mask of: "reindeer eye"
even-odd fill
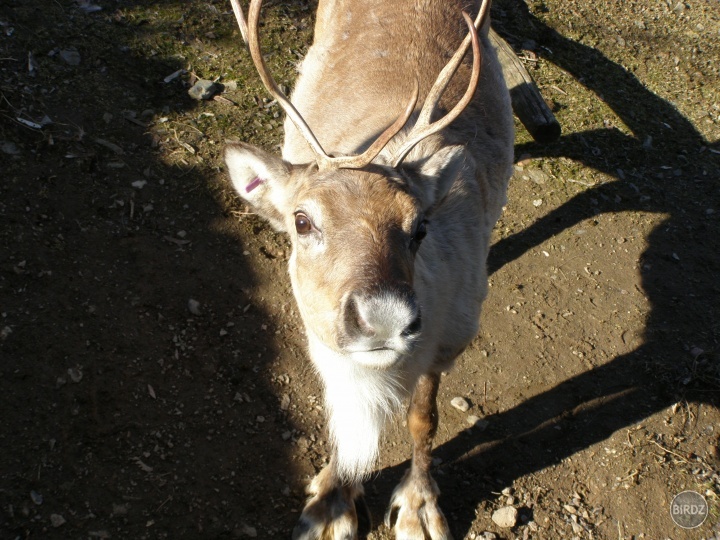
[[[411,241],[410,248],[414,251],[418,249],[422,241],[427,235],[427,220],[422,220],[419,224],[413,236]]]
[[[296,230],[299,235],[305,235],[310,233],[313,229],[313,225],[308,216],[301,212],[297,212],[295,215],[295,224]]]
[[[419,244],[425,237],[427,233],[427,219],[420,222],[413,238],[413,240]]]

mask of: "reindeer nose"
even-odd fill
[[[415,318],[403,331],[401,335],[405,337],[410,337],[415,335],[419,333],[421,329],[422,325],[422,320],[420,312],[419,313],[419,309]]]
[[[357,291],[349,294],[342,306],[341,326],[342,346],[359,347],[369,350],[374,348],[393,347],[398,337],[402,340],[409,339],[418,334],[422,326],[421,315],[414,292],[408,285],[366,291]]]

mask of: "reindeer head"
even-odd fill
[[[403,114],[361,155],[332,157],[326,154],[308,126],[269,74],[258,45],[257,26],[260,2],[253,0],[250,7],[247,33],[251,53],[264,83],[308,142],[316,157],[312,164],[291,164],[258,148],[242,143],[230,143],[224,154],[232,182],[239,194],[250,203],[277,229],[289,233],[293,247],[289,268],[295,296],[308,333],[325,346],[368,367],[382,368],[394,365],[413,349],[422,331],[422,309],[413,287],[415,259],[425,235],[432,232],[432,210],[444,197],[461,172],[466,154],[462,146],[437,147],[430,157],[404,161],[412,149],[421,141],[442,129],[458,116],[473,97],[480,71],[480,50],[475,25],[464,13],[471,33],[442,72],[429,94],[413,128],[394,144],[392,153],[380,153],[404,126],[414,111],[418,93],[417,86]],[[473,46],[473,72],[466,95],[446,116],[432,123],[429,118],[471,42]]]
[[[293,247],[289,268],[295,295],[307,330],[329,347],[339,352],[348,353],[359,362],[379,367],[391,364],[412,349],[422,327],[421,309],[413,289],[415,257],[428,230],[432,231],[432,208],[445,194],[456,178],[464,162],[464,148],[456,146],[443,149],[421,164],[410,163],[399,169],[378,165],[370,165],[361,170],[347,169],[319,170],[316,165],[291,165],[279,158],[246,144],[228,144],[225,156],[232,181],[238,192],[278,229],[289,234]]]

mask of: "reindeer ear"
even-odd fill
[[[276,230],[285,231],[284,216],[287,214],[291,191],[290,186],[291,170],[289,165],[279,157],[270,154],[259,148],[243,143],[229,143],[225,149],[224,156],[231,180],[236,190],[242,198],[251,204],[261,216],[268,220]]]
[[[419,197],[426,212],[439,203],[447,194],[465,165],[467,155],[463,146],[457,145],[442,148],[428,156],[415,161],[404,161],[401,168],[411,180],[413,188]]]

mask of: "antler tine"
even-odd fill
[[[472,35],[468,33],[461,45],[449,62],[442,70],[433,86],[427,96],[416,125],[428,125],[430,122],[430,117],[433,111],[458,68],[469,47]],[[490,1],[484,0],[479,11],[474,23],[475,28],[479,30],[482,26],[489,11]]]
[[[394,156],[393,167],[397,167],[412,149],[422,140],[444,128],[457,118],[467,106],[473,98],[479,79],[482,58],[476,26],[482,26],[487,13],[488,0],[484,0],[475,22],[463,11],[463,16],[469,29],[469,33],[455,54],[441,72],[436,82],[429,92],[418,119],[409,136]],[[461,59],[465,54],[470,43],[472,43],[473,51],[473,65],[470,82],[462,99],[442,118],[431,124],[430,117],[451,79],[459,67]]]
[[[251,0],[248,15],[247,40],[251,55],[257,70],[267,90],[277,101],[296,127],[306,140],[314,153],[319,167],[327,168],[331,158],[326,153],[309,127],[295,107],[280,89],[268,70],[260,49],[258,34],[258,24],[260,8],[262,0]],[[237,0],[232,0],[235,13],[241,12],[240,7],[236,5]],[[240,22],[241,32],[242,34],[242,26]]]
[[[248,43],[248,37],[247,24],[244,17],[241,7],[239,4],[238,0],[230,0],[243,40],[247,47]]]

